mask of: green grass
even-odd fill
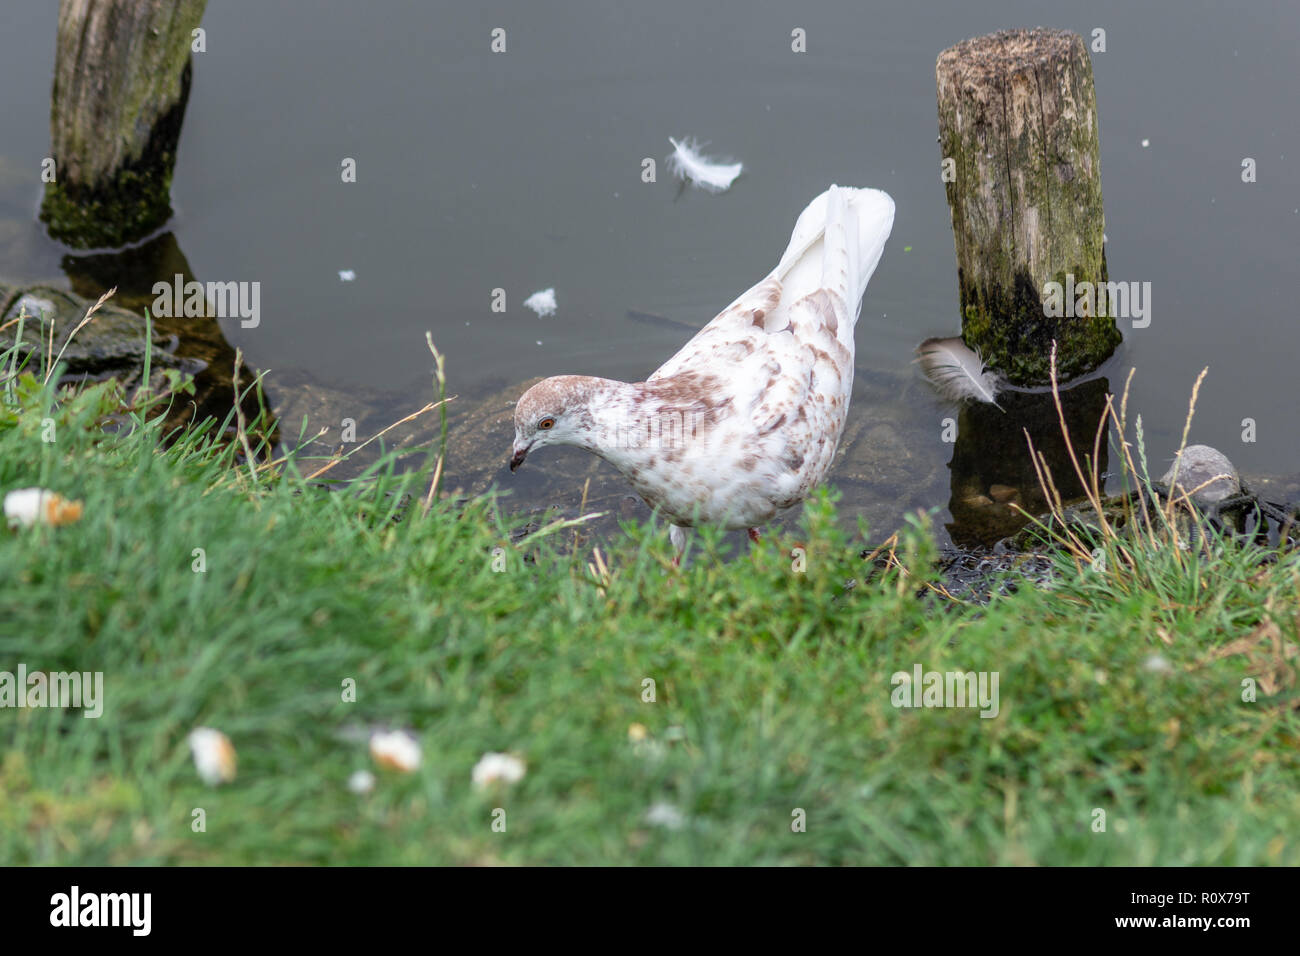
[[[767,540],[752,554],[724,556],[707,533],[684,571],[673,571],[663,529],[633,527],[604,557],[611,574],[600,583],[589,570],[590,550],[565,548],[567,528],[513,545],[492,501],[419,511],[430,469],[401,472],[388,456],[363,480],[330,494],[304,483],[294,461],[252,480],[208,431],[164,449],[155,423],[107,433],[99,426],[113,398],[101,392],[55,408],[51,390],[12,383],[0,425],[0,492],[40,484],[86,504],[79,524],[0,533],[0,669],[103,671],[106,701],[102,719],[54,709],[0,709],[0,864],[368,864],[1300,864],[1300,729],[1292,659],[1280,662],[1268,635],[1296,644],[1300,563],[1293,554],[1259,572],[1253,556],[1231,551],[1212,563],[1146,553],[1140,585],[1060,561],[1061,581],[1050,591],[1022,591],[980,610],[915,596],[934,550],[921,520],[903,534],[902,565],[872,575],[827,499],[811,502],[805,515],[806,573],[792,573],[787,542]],[[981,720],[973,710],[894,708],[890,675],[921,663],[927,670],[998,671],[1001,715]],[[415,774],[381,772],[374,792],[359,797],[345,786],[352,771],[372,766],[360,729],[409,726],[419,736],[425,761]],[[198,780],[185,738],[199,724],[222,729],[239,750],[238,779],[217,789]],[[470,785],[471,767],[485,751],[515,751],[529,764],[521,783],[481,794]],[[675,805],[686,820],[677,831],[647,824],[645,814],[658,801]],[[1288,685],[1244,703],[1241,680],[1267,673]],[[1212,652],[1258,632],[1255,654]],[[493,548],[505,547],[506,571],[492,570]],[[506,810],[506,832],[492,830],[493,808]],[[56,441],[41,440],[45,417],[56,419]],[[795,808],[806,811],[806,832],[791,832]],[[357,701],[343,701],[344,679],[356,679]],[[192,571],[195,548],[205,549],[206,572]],[[191,829],[195,807],[206,812],[206,831]],[[629,741],[632,724],[644,725],[647,742]],[[1106,811],[1106,832],[1093,832],[1096,809]],[[643,701],[644,680],[654,680],[655,702]]]

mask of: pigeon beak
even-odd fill
[[[523,464],[530,446],[520,447],[516,445],[509,463],[509,470],[513,473]]]

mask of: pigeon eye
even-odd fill
[[[537,427],[540,430],[550,430],[554,425],[556,420],[552,417],[547,417],[539,420]]]

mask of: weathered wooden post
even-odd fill
[[[1050,341],[1056,339],[1061,380],[1093,370],[1112,353],[1122,338],[1114,320],[1085,301],[1079,310],[1071,300],[1058,318],[1044,308],[1045,284],[1055,281],[1067,289],[1108,280],[1103,243],[1104,221],[1099,161],[1098,120],[1090,59],[1081,37],[1073,32],[1040,29],[1008,30],[962,42],[940,54],[936,64],[940,142],[957,257],[963,340],[1014,385],[1037,386],[1049,382]]]
[[[171,216],[169,194],[178,140],[189,90],[192,33],[200,24],[207,0],[60,0],[51,127],[54,180],[47,183],[40,217],[54,237],[77,248],[120,246],[144,237]]]

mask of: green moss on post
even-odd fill
[[[47,224],[51,236],[77,248],[118,247],[138,240],[155,231],[171,217],[170,194],[174,162],[174,150],[169,150],[153,158],[151,162],[136,163],[115,173],[104,183],[93,185],[53,182],[47,184],[40,214],[41,221]]]
[[[1048,383],[1051,341],[1058,342],[1058,363],[1063,380],[1093,370],[1111,355],[1122,338],[1113,317],[1094,315],[1052,317],[1044,314],[1044,284],[1073,275],[1074,283],[1107,281],[1097,115],[1091,65],[1081,37],[1065,30],[1011,30],[962,42],[939,55],[936,68],[941,149],[954,176],[944,177],[955,239],[963,339],[1015,385],[1034,386]]]
[[[40,216],[54,238],[78,248],[123,246],[149,235],[170,217],[170,186],[191,77],[190,55],[192,32],[200,24],[207,0],[61,0],[51,115],[52,154],[55,161],[55,181],[47,183]]]

